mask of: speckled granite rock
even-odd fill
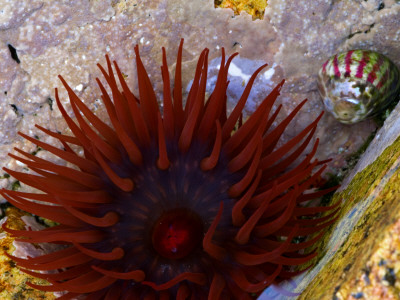
[[[196,57],[204,47],[210,48],[210,60],[218,59],[221,47],[225,47],[228,54],[239,50],[242,60],[235,65],[242,71],[232,75],[239,81],[245,81],[259,63],[269,62],[270,66],[255,84],[254,101],[249,102],[248,111],[253,110],[261,94],[265,94],[284,77],[288,80],[278,104],[283,103],[282,118],[306,97],[310,100],[290,127],[285,138],[290,138],[317,116],[322,109],[315,83],[315,75],[322,62],[333,53],[352,47],[371,48],[382,52],[399,64],[400,60],[399,45],[395,43],[400,33],[394,29],[400,26],[400,5],[393,0],[381,1],[330,1],[316,0],[311,2],[270,0],[263,20],[254,20],[245,13],[235,17],[230,9],[215,9],[213,1],[168,1],[164,0],[148,1],[87,1],[77,0],[65,2],[39,1],[12,1],[0,0],[0,41],[0,68],[0,116],[3,121],[0,125],[0,165],[13,164],[5,154],[21,141],[15,133],[19,130],[29,132],[35,123],[47,124],[50,129],[65,130],[57,109],[52,110],[53,87],[60,86],[57,75],[62,74],[89,106],[101,116],[105,111],[98,100],[99,94],[94,78],[100,75],[95,63],[104,61],[104,53],[108,53],[121,64],[131,86],[137,85],[134,75],[133,46],[138,42],[146,64],[158,91],[162,90],[159,70],[162,46],[166,47],[172,72],[178,42],[181,37],[185,38],[184,64],[185,68],[184,81],[189,85]],[[321,159],[333,157],[330,172],[346,164],[345,157],[359,147],[375,127],[371,120],[352,126],[341,125],[328,115],[322,119],[317,135],[322,139],[318,155]],[[15,48],[21,64],[16,63],[11,57],[8,44]],[[231,89],[230,100],[233,104],[237,98],[240,88]]]

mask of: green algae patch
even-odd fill
[[[356,175],[347,187],[333,196],[332,203],[342,200],[342,205],[338,222],[332,226],[320,243],[319,247],[326,250],[316,258],[317,265],[314,269],[313,279],[304,290],[299,299],[339,299],[335,294],[341,287],[354,278],[359,270],[365,263],[375,249],[379,246],[379,242],[385,229],[393,223],[400,217],[400,172],[399,168],[400,162],[400,136],[391,146],[387,147],[375,161]],[[350,295],[344,295],[343,299]]]

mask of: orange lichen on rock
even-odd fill
[[[0,256],[0,299],[55,299],[54,293],[48,292],[44,292],[33,289],[26,285],[27,280],[28,281],[39,283],[41,281],[20,271],[12,260],[7,257],[4,253],[12,254],[15,251],[14,240],[15,239],[5,234],[4,230],[0,228],[0,247],[1,251]],[[26,225],[20,217],[27,215],[27,213],[23,212],[16,208],[11,207],[6,210],[7,224],[14,229],[19,230],[24,230]]]
[[[265,9],[267,5],[267,0],[215,0],[214,3],[215,3],[215,7],[226,8],[231,8],[237,16],[238,15],[243,11],[245,11],[249,14],[253,16],[253,19],[263,19]]]

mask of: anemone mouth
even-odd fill
[[[152,243],[155,251],[165,258],[170,259],[178,259],[183,258],[192,252],[195,248],[200,246],[203,238],[204,231],[202,222],[199,216],[195,212],[184,209],[177,209],[163,213],[157,220],[154,225],[152,231]]]
[[[67,90],[76,121],[69,116],[62,105],[56,88],[57,105],[73,135],[68,136],[37,126],[43,132],[57,139],[63,145],[61,149],[21,133],[24,138],[66,161],[74,164],[76,168],[60,166],[19,149],[15,149],[21,155],[9,155],[27,166],[37,174],[19,172],[4,168],[6,172],[22,182],[40,190],[41,194],[1,189],[1,194],[15,206],[59,223],[59,225],[39,231],[12,230],[3,224],[3,229],[20,240],[31,243],[47,242],[66,245],[64,249],[34,258],[23,259],[8,255],[27,273],[47,280],[49,284],[44,286],[28,283],[31,287],[46,291],[68,291],[61,299],[71,299],[83,293],[90,299],[188,299],[192,298],[209,299],[251,298],[273,283],[295,275],[302,269],[293,272],[293,266],[299,266],[313,259],[317,253],[308,250],[322,235],[323,229],[336,221],[339,203],[325,207],[306,207],[307,202],[336,189],[316,190],[326,163],[313,159],[318,145],[318,138],[309,153],[301,158],[311,141],[321,115],[284,145],[277,147],[281,134],[303,105],[305,100],[277,126],[272,126],[280,109],[270,112],[282,86],[282,81],[263,101],[246,122],[242,124],[242,112],[256,76],[266,65],[259,67],[251,77],[239,101],[228,117],[226,109],[226,94],[228,70],[235,53],[226,62],[223,48],[217,81],[211,96],[205,100],[208,64],[208,48],[201,53],[186,104],[182,100],[181,68],[183,39],[179,47],[175,76],[175,86],[171,92],[165,49],[161,68],[164,86],[163,111],[162,115],[149,78],[140,58],[138,47],[135,47],[139,92],[138,98],[129,89],[118,66],[106,56],[108,71],[99,66],[112,92],[112,98],[97,78],[111,123],[107,124],[90,111],[61,77],[61,81]],[[77,154],[71,145],[83,148],[83,155]],[[304,242],[296,243],[294,237],[309,237]]]
[[[109,193],[114,195],[112,203],[98,207],[97,215],[101,216],[112,211],[119,215],[119,222],[103,231],[104,235],[103,241],[86,246],[93,250],[111,252],[117,247],[123,249],[125,256],[119,260],[101,264],[105,268],[118,270],[123,273],[129,270],[124,266],[135,266],[147,273],[146,280],[159,284],[169,282],[181,274],[192,272],[202,272],[212,264],[212,258],[204,251],[203,244],[204,237],[218,214],[222,202],[224,207],[218,223],[218,244],[223,245],[233,239],[235,232],[232,222],[231,212],[236,199],[229,196],[229,188],[243,177],[242,172],[232,173],[227,167],[229,160],[222,152],[218,162],[213,169],[205,171],[201,170],[201,163],[212,151],[213,145],[196,139],[192,143],[193,147],[182,153],[177,144],[167,140],[166,147],[168,152],[169,166],[165,171],[157,166],[158,151],[151,151],[151,146],[143,155],[143,163],[139,168],[125,161],[125,167],[124,176],[134,178],[135,189],[128,193],[117,189],[112,183],[106,180]]]

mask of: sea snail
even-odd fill
[[[328,59],[319,70],[317,82],[319,91],[326,110],[328,111],[339,121],[346,124],[352,124],[374,116],[386,109],[392,103],[399,100],[400,90],[400,72],[397,66],[387,57],[377,52],[366,50],[352,50],[336,54]]]

